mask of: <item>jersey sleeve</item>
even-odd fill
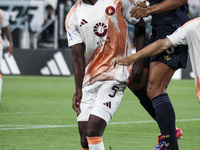
[[[134,7],[136,7],[134,3],[134,0],[122,0],[123,5],[123,9],[122,12],[123,10],[123,15],[127,22],[133,25],[137,24],[139,21],[140,20],[133,17],[131,17],[131,15],[130,10]]]
[[[0,10],[1,16],[1,24],[2,28],[3,28],[9,25],[9,23],[8,19],[7,19],[5,14],[3,10]]]
[[[136,5],[136,6],[140,3],[145,1],[147,0],[134,0],[134,2]]]
[[[172,34],[166,37],[172,42],[172,43],[174,46],[183,45],[187,45],[187,41],[186,36],[191,27],[191,26],[186,25],[185,27],[184,25],[179,28]]]
[[[69,13],[66,18],[65,25],[67,32],[68,45],[69,47],[74,45],[76,44],[83,43],[83,39],[82,41],[79,31],[77,30],[76,21],[74,18],[74,16],[70,13]]]

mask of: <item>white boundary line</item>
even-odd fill
[[[1,125],[0,124],[0,130],[18,130],[33,129],[51,128],[64,128],[73,127],[77,127],[77,125]],[[148,120],[150,121],[138,121],[122,122],[115,122],[109,123],[109,125],[113,125],[126,124],[132,124],[147,123],[153,123],[156,121],[152,120]],[[200,118],[196,118],[194,119],[179,119],[175,120],[178,122],[189,121],[200,121]],[[1,128],[1,127],[5,127],[3,128]],[[11,128],[12,127],[14,128]]]
[[[9,113],[0,113],[1,114],[38,114],[42,112],[11,112]]]
[[[112,125],[119,124],[132,124],[145,123],[153,123],[156,121],[152,120],[148,120],[150,121],[137,121],[123,122],[117,122],[109,123],[110,124],[114,124]],[[200,121],[200,118],[195,118],[197,119],[179,119],[175,120],[178,122],[183,121]]]

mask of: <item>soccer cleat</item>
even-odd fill
[[[166,148],[165,143],[161,134],[159,134],[158,137],[158,143],[155,147],[154,150],[165,150]],[[177,139],[181,139],[183,135],[183,131],[177,127],[176,128],[176,135]]]
[[[158,143],[155,147],[154,150],[165,150],[165,144],[164,146],[165,143],[161,134],[159,134],[158,137]]]
[[[177,139],[182,139],[183,133],[183,132],[180,128],[176,127],[176,135]]]

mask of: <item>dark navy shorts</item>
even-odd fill
[[[162,62],[171,67],[175,69],[183,68],[187,68],[186,67],[188,55],[188,46],[184,45],[179,45],[181,46],[174,47],[174,46],[168,49],[161,53],[156,55],[149,58],[145,58],[144,61],[144,67],[149,67],[149,63],[153,61],[157,61]],[[166,36],[171,34],[181,25],[175,24],[173,25],[162,25],[154,27],[153,27],[152,31],[152,35],[150,40],[149,41],[148,40],[146,45],[148,45],[160,39],[166,38]]]

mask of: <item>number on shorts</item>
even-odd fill
[[[115,85],[112,87],[113,92],[114,91],[113,95],[109,94],[109,95],[111,98],[115,97],[116,94],[118,89],[120,88]]]

